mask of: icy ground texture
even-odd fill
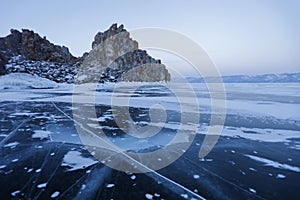
[[[42,89],[57,88],[58,86],[55,82],[45,78],[43,78],[29,74],[23,73],[14,73],[3,76],[0,76],[0,89],[10,89],[8,88],[21,89],[29,88],[38,89]]]
[[[81,143],[72,118],[72,111],[80,108],[72,105],[72,85],[62,85],[54,89],[6,89],[0,91],[0,146],[0,184],[6,187],[0,187],[1,198],[34,199],[171,199],[298,199],[300,184],[300,116],[299,107],[300,101],[299,84],[226,84],[228,103],[228,111],[223,132],[215,147],[205,159],[198,159],[198,152],[209,125],[211,113],[209,94],[203,84],[194,84],[200,106],[200,123],[196,138],[191,146],[182,157],[167,167],[155,172],[144,174],[134,174],[116,171],[97,161]],[[96,96],[96,107],[89,102],[84,102],[90,94],[73,94],[82,96],[79,106],[88,112],[95,107],[98,117],[87,119],[85,126],[92,130],[102,129],[110,139],[111,142],[127,151],[141,152],[155,150],[162,147],[172,139],[180,124],[180,108],[176,99],[166,88],[167,85],[155,84],[148,84],[135,91],[130,100],[130,112],[136,124],[143,126],[149,123],[149,107],[158,102],[167,109],[167,124],[156,123],[156,126],[162,127],[162,131],[148,140],[132,138],[122,132],[115,123],[110,105],[114,84],[98,85]],[[115,91],[115,96],[121,99],[129,95],[135,84],[124,84],[122,89]],[[178,89],[183,95],[186,89],[179,83]],[[121,110],[127,105],[119,105],[115,111]],[[93,89],[90,85],[86,85],[86,91]],[[187,124],[184,128],[188,133],[190,128]],[[185,111],[193,113],[194,107]],[[184,101],[189,104],[189,96]]]

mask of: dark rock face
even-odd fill
[[[6,58],[2,55],[0,53],[0,75],[4,75],[5,73],[5,67],[4,67],[6,62],[7,62]]]
[[[84,53],[82,57],[78,58],[74,57],[69,51],[67,47],[55,45],[51,43],[45,38],[40,37],[38,34],[26,29],[22,29],[22,32],[12,29],[9,35],[0,39],[0,75],[8,73],[20,72],[32,74],[58,82],[74,83],[77,75],[79,79],[76,83],[95,82],[139,81],[170,81],[170,75],[165,67],[160,60],[157,60],[148,55],[146,51],[138,49],[138,43],[130,38],[129,34],[123,25],[118,26],[114,23],[107,31],[97,33],[92,44],[92,50],[88,53]],[[130,73],[125,75],[128,71]]]
[[[11,34],[4,38],[0,38],[0,71],[3,75],[5,71],[5,65],[11,57],[21,55],[25,57],[26,59],[34,61],[43,61],[52,62],[71,65],[76,63],[77,58],[74,57],[69,51],[67,47],[55,45],[49,42],[45,37],[43,38],[37,34],[30,30],[24,29],[20,32],[12,29]]]
[[[76,58],[70,53],[67,47],[55,45],[49,42],[45,37],[43,38],[36,33],[27,29],[22,29],[22,33],[21,31],[11,29],[11,34],[4,38],[0,38],[0,49],[4,56],[9,57],[18,55],[22,55],[31,60],[40,61],[44,61],[73,64],[76,62]]]

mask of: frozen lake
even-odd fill
[[[200,147],[210,125],[211,109],[210,94],[203,83],[192,83],[199,108],[190,103],[193,96],[186,95],[186,87],[181,84],[141,84],[125,83],[116,89],[114,84],[98,85],[95,93],[91,85],[85,85],[84,92],[74,91],[72,85],[61,85],[53,89],[38,89],[14,87],[0,90],[0,143],[1,147],[0,168],[0,194],[3,199],[17,198],[24,199],[49,199],[53,198],[64,199],[295,199],[299,196],[300,182],[300,84],[295,83],[249,84],[243,83],[225,84],[227,110],[225,122],[221,135],[213,149],[203,160],[198,157]],[[181,122],[180,117],[183,111],[192,116],[198,108],[200,116],[193,142],[180,158],[166,167],[155,172],[143,173],[122,172],[111,168],[94,158],[83,144],[76,128],[76,118],[84,118],[83,126],[90,131],[95,132],[102,130],[112,143],[127,152],[150,152],[164,147],[174,138],[179,127],[188,133],[193,130],[195,123]],[[129,122],[141,128],[150,124],[149,109],[154,105],[160,105],[166,110],[165,123],[155,122],[150,125],[160,131],[147,139],[133,137],[125,133]],[[123,115],[123,109],[129,110],[132,121],[124,121],[123,127],[117,124],[114,117]],[[174,88],[184,98],[179,102],[170,87]],[[185,105],[185,109],[181,110],[180,103]],[[176,143],[175,147],[179,146],[183,140]],[[95,111],[94,115],[88,114]],[[112,103],[112,97],[116,100]]]

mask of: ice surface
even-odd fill
[[[227,92],[227,113],[244,115],[245,116],[272,116],[279,119],[289,119],[300,120],[299,104],[299,95],[297,95],[300,88],[299,84],[293,84],[292,83],[283,85],[273,84],[268,84],[268,87],[262,87],[258,84],[225,84]],[[39,99],[43,101],[68,102],[76,101],[88,103],[92,103],[94,99],[90,97],[95,95],[97,105],[111,105],[112,92],[115,86],[112,84],[105,84],[97,87],[99,92],[94,93],[94,87],[90,84],[82,85],[84,93],[73,93],[73,85],[59,84],[59,88],[49,89],[47,90],[49,94],[47,94],[42,90],[35,89],[35,90],[26,89],[21,91],[17,91],[12,89],[3,90],[0,95],[2,101],[7,101],[9,100],[18,101],[34,99],[34,100]],[[149,108],[157,103],[161,103],[165,109],[172,110],[178,110],[178,101],[174,96],[158,95],[155,96],[144,98],[144,96],[132,96],[130,99],[130,106],[135,107],[140,107]],[[202,113],[210,113],[211,99],[207,97],[209,94],[204,84],[192,84],[199,99],[198,101]],[[136,84],[129,85],[131,84],[124,83],[124,86],[114,92],[114,97],[118,97],[118,106],[122,106],[122,102],[126,102],[127,97],[123,95],[132,92]],[[167,87],[176,88],[178,95],[184,96],[186,88],[181,85],[183,84],[170,84],[164,86]],[[148,88],[157,87],[156,94],[160,91],[163,95],[165,92],[165,88],[158,85],[148,84]],[[188,97],[183,98],[181,103],[190,104],[192,97]],[[191,105],[189,112],[194,112],[195,108]],[[106,120],[106,118],[99,118],[100,122]],[[275,93],[278,88],[279,94]],[[241,90],[244,86],[245,90]],[[127,107],[127,103],[123,105]],[[279,107],[285,109],[278,109]],[[281,92],[283,96],[280,96]]]
[[[171,113],[167,123],[152,123],[152,126],[163,128],[162,133],[146,139],[138,139],[125,134],[119,134],[120,129],[112,123],[114,119],[110,109],[112,93],[115,84],[106,84],[98,86],[98,90],[95,94],[96,104],[95,108],[99,110],[99,115],[87,119],[86,127],[93,131],[101,129],[105,130],[111,143],[127,151],[134,152],[146,149],[158,149],[164,146],[173,139],[179,126],[187,133],[198,128],[195,141],[183,156],[166,168],[153,173],[133,175],[112,170],[93,159],[81,145],[72,117],[72,110],[79,110],[79,106],[72,107],[72,96],[81,97],[75,100],[82,105],[88,107],[94,94],[91,85],[86,84],[86,90],[82,93],[73,93],[73,85],[58,84],[59,88],[38,89],[14,87],[6,89],[0,89],[0,123],[1,137],[8,138],[3,144],[0,172],[12,181],[16,181],[16,174],[20,174],[19,185],[11,188],[6,192],[10,197],[13,191],[22,191],[13,195],[20,198],[24,191],[31,191],[29,198],[38,198],[40,193],[46,199],[50,197],[64,199],[75,193],[79,195],[83,192],[103,195],[114,190],[114,194],[124,191],[123,197],[127,193],[138,195],[139,199],[147,198],[145,194],[151,195],[153,199],[159,198],[166,199],[171,195],[181,198],[194,199],[196,193],[200,195],[207,195],[208,199],[222,199],[223,195],[232,195],[227,199],[253,199],[261,197],[267,199],[290,199],[298,192],[296,183],[290,183],[292,177],[298,178],[300,170],[298,157],[300,146],[299,106],[300,102],[299,85],[293,84],[287,84],[283,85],[271,84],[265,86],[254,84],[243,85],[237,84],[226,84],[228,103],[227,120],[221,136],[213,151],[206,158],[198,159],[198,153],[203,137],[207,132],[211,111],[209,92],[202,86],[194,85],[200,106],[200,125],[180,122],[180,108],[175,98],[171,96],[158,84],[146,84],[146,92],[138,91],[130,98],[131,114],[137,118],[134,123],[140,126],[149,125],[147,108],[159,103],[165,107]],[[124,101],[135,84],[124,84],[124,90],[115,91],[115,97]],[[185,97],[183,103],[189,105],[186,111],[193,113],[196,108],[190,103],[191,97]],[[54,187],[52,184],[63,175],[69,178],[65,180],[60,180],[66,187]],[[291,187],[289,194],[282,194],[286,189],[285,185]],[[184,95],[185,88],[179,86],[178,91]],[[28,177],[36,183],[27,182]],[[23,119],[30,120],[23,124]],[[103,198],[112,198],[112,196],[104,196]],[[124,102],[118,106],[125,106]],[[134,189],[139,188],[139,193]],[[155,91],[152,95],[151,90]]]

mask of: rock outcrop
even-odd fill
[[[67,47],[55,45],[49,42],[45,37],[43,38],[36,33],[27,29],[22,29],[22,32],[12,29],[10,35],[0,39],[0,72],[5,73],[5,64],[12,57],[20,55],[25,57],[26,59],[34,61],[45,61],[58,63],[72,65],[77,62],[77,58],[72,55],[69,51]]]
[[[4,38],[0,38],[0,75],[8,73],[20,72],[32,74],[58,82],[73,83],[77,80],[76,83],[97,82],[138,81],[170,81],[170,75],[165,67],[160,60],[157,60],[148,55],[146,51],[138,49],[138,43],[130,38],[129,32],[121,25],[114,24],[106,31],[97,33],[92,44],[92,49],[89,53],[85,53],[82,57],[76,58],[70,53],[67,47],[55,45],[51,43],[45,38],[40,37],[38,34],[26,29],[22,29],[22,32],[12,29],[10,34]]]
[[[44,61],[36,61],[30,60],[21,55],[18,55],[13,57],[9,59],[6,65],[6,73],[26,73],[34,75],[38,75],[39,77],[46,78],[53,81],[60,83],[74,83],[75,76],[77,75],[78,69],[78,64],[73,65],[54,62]]]
[[[117,26],[117,24],[113,24],[107,31],[97,33],[92,44],[92,49],[87,57],[83,61],[79,71],[78,83],[87,82],[94,82],[101,81],[99,82],[112,81],[116,82],[119,81],[145,81],[149,82],[164,81],[170,81],[170,75],[164,64],[161,64],[161,61],[155,59],[148,55],[145,50],[138,49],[138,43],[130,38],[130,34],[125,30],[123,25]]]

